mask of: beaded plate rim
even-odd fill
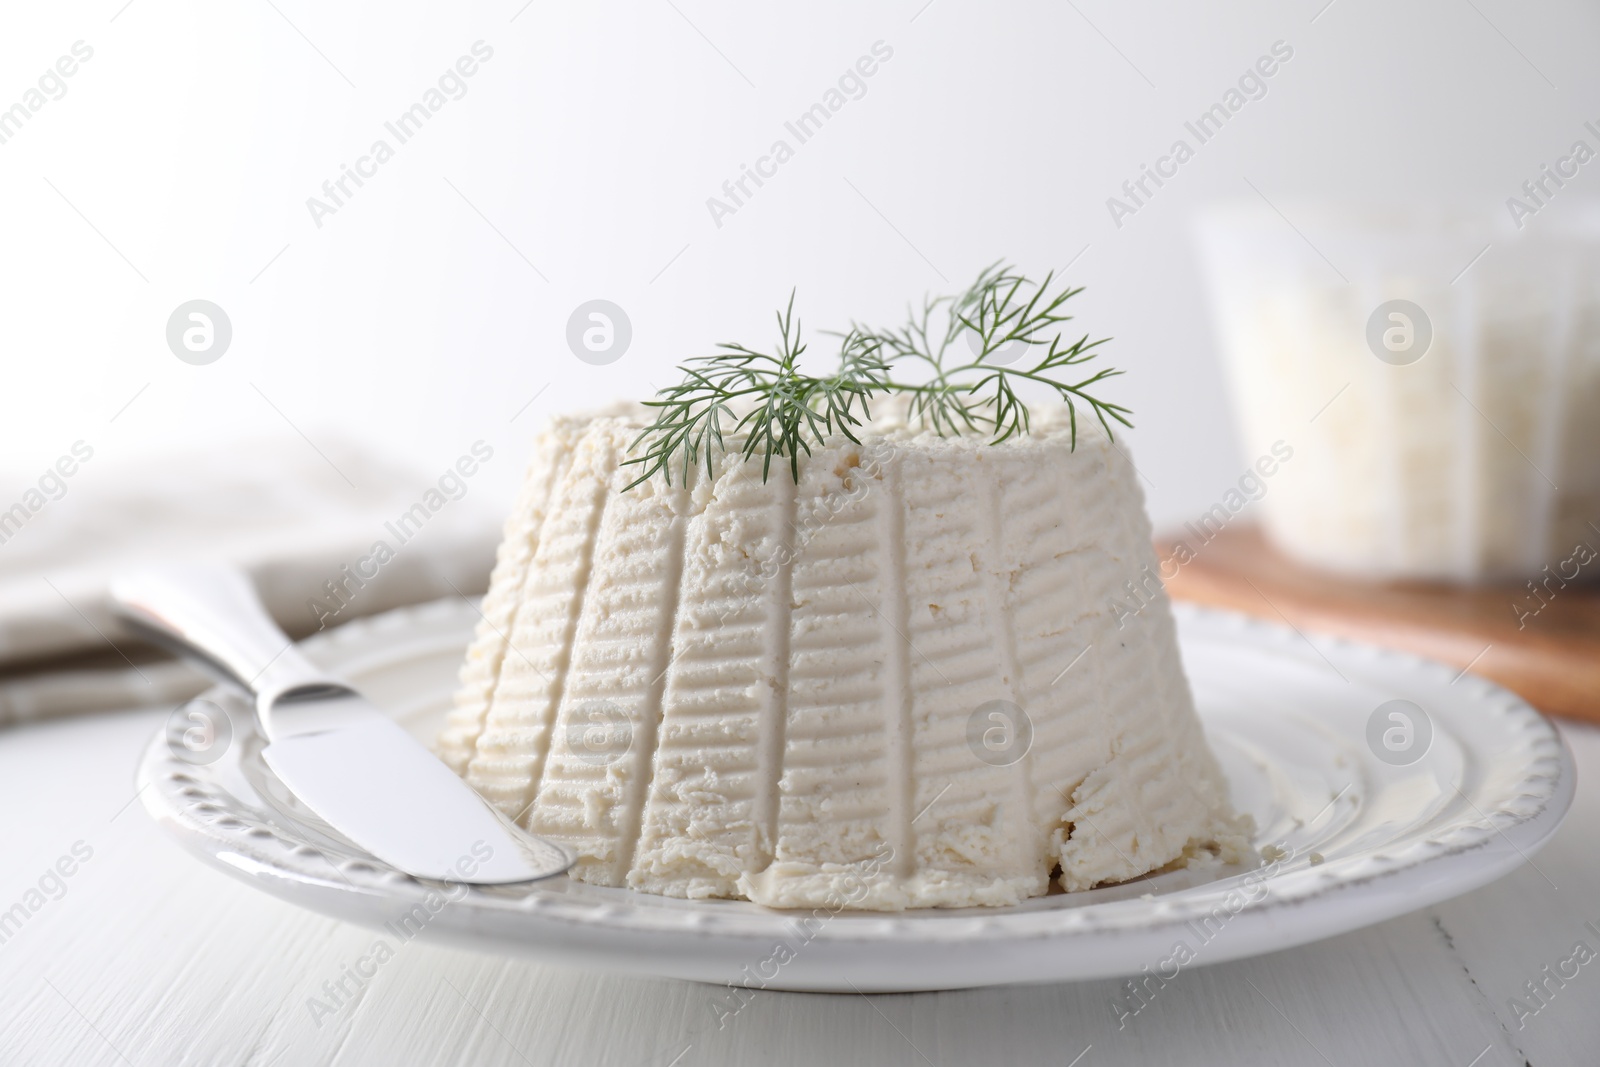
[[[1319,936],[1369,924],[1474,888],[1519,867],[1555,831],[1571,803],[1575,777],[1570,753],[1554,726],[1518,696],[1490,682],[1408,653],[1321,634],[1313,647],[1301,632],[1247,616],[1179,603],[1173,605],[1186,661],[1210,641],[1249,654],[1326,661],[1341,673],[1445,696],[1434,708],[1446,726],[1473,718],[1498,732],[1497,742],[1472,748],[1488,769],[1463,797],[1474,815],[1445,818],[1427,835],[1398,845],[1273,874],[1270,893],[1233,914],[1280,920],[1284,912],[1465,857],[1474,861],[1449,875],[1434,871],[1426,891],[1406,893],[1406,907],[1366,908],[1358,919],[1304,923]],[[407,877],[240,799],[222,781],[251,757],[249,746],[234,744],[214,763],[196,767],[173,754],[163,727],[143,753],[137,779],[147,811],[199,858],[286,900],[371,925],[438,892],[440,887]],[[516,952],[559,942],[568,956],[585,929],[628,935],[693,935],[697,940],[727,938],[746,943],[793,935],[797,915],[738,901],[684,901],[573,883],[563,876],[529,886],[468,889],[444,911],[443,937],[453,930],[482,947],[487,929],[527,941]],[[1213,913],[1241,883],[1237,875],[1155,896],[1059,906],[1080,894],[1046,896],[1011,908],[839,914],[816,930],[807,944],[965,943],[1069,938],[1177,928]],[[478,614],[465,600],[451,599],[396,610],[352,622],[304,641],[306,653],[327,667],[359,675],[416,655],[419,649],[465,648]],[[1297,942],[1279,939],[1259,952]],[[205,699],[232,699],[219,689]]]

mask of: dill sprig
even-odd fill
[[[632,446],[643,451],[625,462],[644,468],[628,489],[661,471],[670,485],[675,470],[686,483],[690,472],[703,462],[708,477],[714,477],[713,456],[724,449],[725,432],[746,434],[742,451],[747,458],[761,453],[764,482],[775,459],[788,458],[792,478],[799,480],[799,459],[836,432],[859,444],[853,431],[870,418],[869,399],[877,394],[907,394],[909,422],[943,436],[982,432],[996,444],[1030,431],[1030,411],[1016,389],[1026,381],[1051,390],[1068,407],[1072,448],[1076,444],[1078,404],[1086,404],[1110,437],[1110,420],[1131,427],[1128,408],[1095,397],[1089,390],[1122,371],[1104,367],[1074,382],[1062,371],[1090,362],[1107,339],[1064,342],[1060,326],[1071,320],[1064,305],[1083,288],[1054,287],[1054,271],[1037,284],[1002,263],[986,267],[971,286],[956,295],[926,299],[901,328],[880,331],[857,325],[841,336],[839,364],[832,376],[814,377],[799,370],[798,359],[806,349],[793,313],[794,294],[778,316],[779,346],[771,353],[725,342],[715,354],[693,358],[680,367],[684,379],[645,404],[658,413]],[[921,365],[925,380],[912,382],[891,378],[892,364]]]
[[[693,358],[680,368],[685,378],[644,405],[657,409],[656,420],[637,437],[632,448],[645,450],[624,463],[642,465],[644,471],[625,488],[633,488],[660,470],[670,485],[675,469],[686,484],[691,470],[703,462],[708,478],[714,478],[714,454],[724,449],[725,432],[745,433],[744,456],[762,455],[762,481],[766,481],[774,458],[787,458],[794,481],[799,482],[799,456],[837,432],[859,444],[853,431],[871,417],[867,397],[888,387],[887,366],[879,357],[877,343],[854,331],[844,337],[838,369],[826,378],[804,374],[796,364],[807,348],[801,339],[801,324],[793,316],[794,293],[786,309],[777,314],[779,341],[775,352],[763,352],[741,344],[723,343],[715,354]],[[746,404],[752,407],[740,417],[735,410]]]
[[[1078,381],[1064,381],[1056,372],[1091,361],[1108,338],[1090,341],[1087,335],[1065,345],[1058,327],[1073,318],[1064,311],[1066,302],[1083,291],[1082,287],[1054,289],[1054,271],[1037,284],[1000,263],[984,269],[973,284],[956,296],[926,299],[920,311],[909,312],[906,326],[885,332],[862,331],[881,345],[889,362],[904,359],[925,364],[932,377],[918,384],[890,383],[891,391],[910,393],[909,416],[941,436],[973,431],[990,434],[995,445],[1030,430],[1030,411],[1015,389],[1018,381],[1033,381],[1053,391],[1068,407],[1071,447],[1076,447],[1077,403],[1087,404],[1110,437],[1109,419],[1130,427],[1129,408],[1096,398],[1089,389],[1124,372],[1106,367]],[[1037,356],[1031,364],[1024,362],[1029,354]],[[955,354],[966,348],[968,359]]]

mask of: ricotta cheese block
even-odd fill
[[[1119,447],[1096,428],[1081,427],[1073,450],[1064,409],[1037,413],[1031,434],[992,446],[984,438],[938,438],[889,417],[800,458],[798,485],[782,459],[763,482],[760,458],[740,457],[737,440],[685,486],[656,478],[624,492],[640,468],[621,465],[644,423],[645,411],[555,419],[543,433],[510,518],[439,754],[518,824],[577,851],[576,880],[686,898],[744,898],[775,908],[879,909],[1010,905],[1047,892],[1054,877],[1066,891],[1126,880],[1203,855],[1237,861],[1248,850],[1248,825],[1232,813],[1226,783],[1193,710],[1135,473]]]

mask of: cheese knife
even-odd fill
[[[510,884],[546,878],[565,872],[576,858],[562,846],[524,832],[484,799],[406,731],[349,685],[314,666],[268,616],[247,576],[231,567],[185,565],[133,573],[111,584],[114,612],[135,630],[252,697],[259,729],[269,742],[262,754],[269,768],[297,798],[340,833],[384,863],[413,877],[473,884]]]

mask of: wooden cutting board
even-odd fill
[[[1571,583],[1539,600],[1523,584],[1464,588],[1415,583],[1361,582],[1316,571],[1288,559],[1269,544],[1258,527],[1230,526],[1203,547],[1165,585],[1173,597],[1237,611],[1301,628],[1408,650],[1471,671],[1506,686],[1546,713],[1600,722],[1600,585]],[[1169,558],[1173,543],[1157,540],[1163,559]]]

